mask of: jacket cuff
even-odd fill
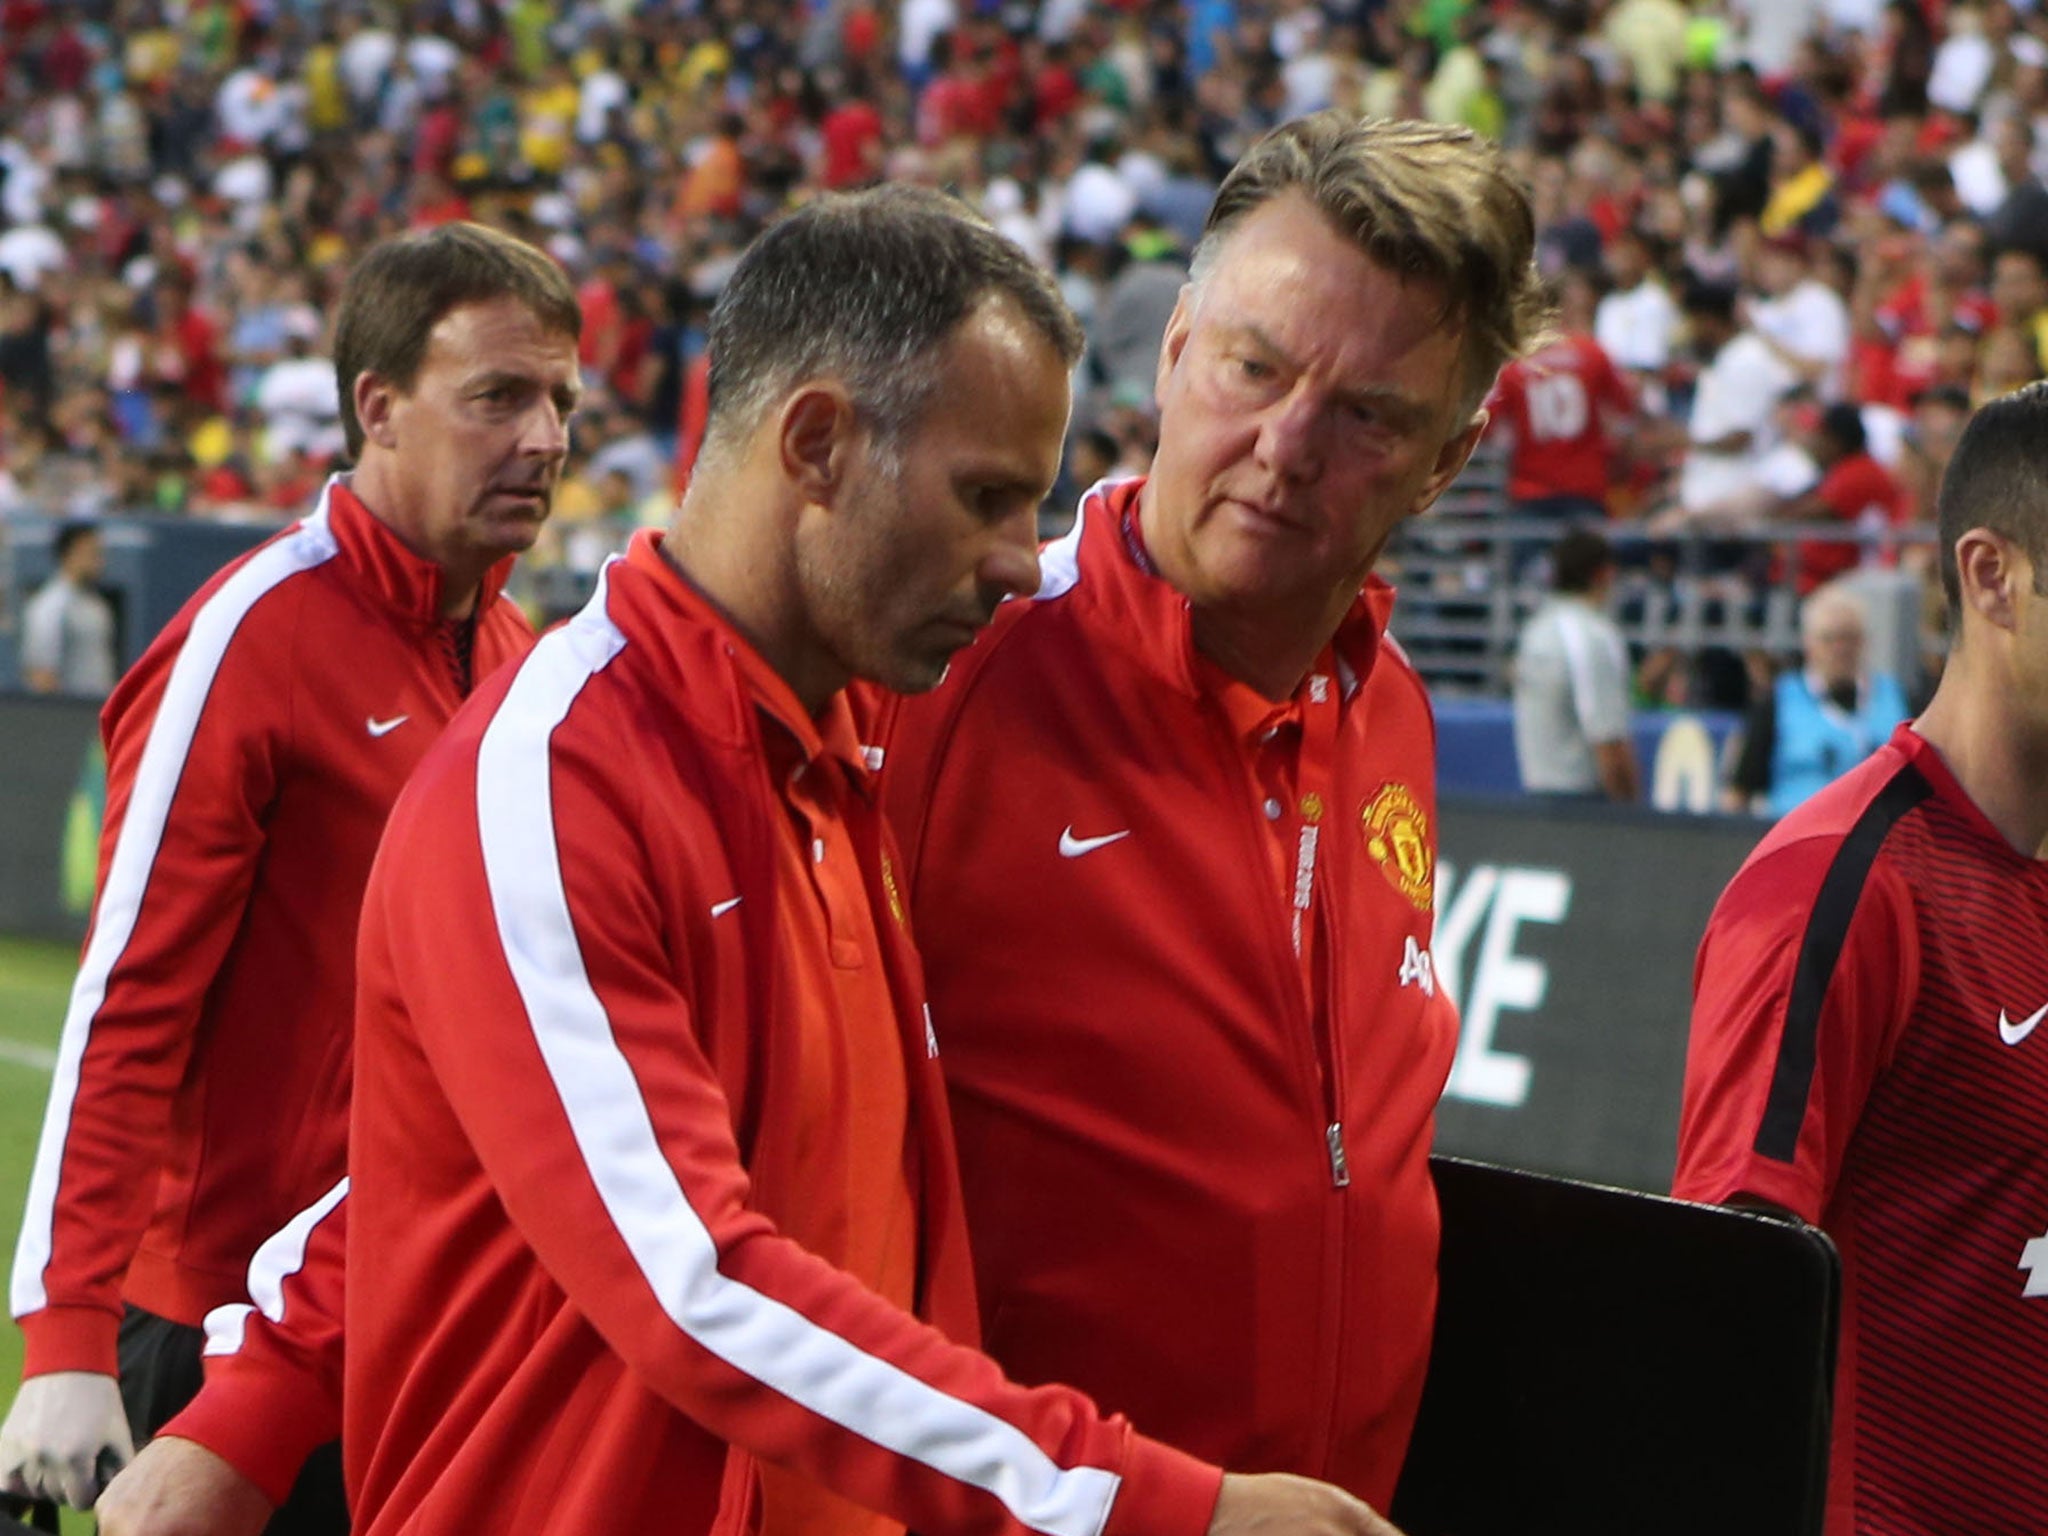
[[[84,1371],[118,1377],[118,1334],[121,1314],[96,1306],[48,1305],[18,1319],[24,1335],[24,1378],[66,1371]]]
[[[162,1434],[191,1440],[214,1452],[260,1489],[275,1507],[284,1505],[308,1456],[317,1448],[340,1437],[340,1409],[316,1377],[293,1371],[279,1362],[208,1360],[206,1383],[197,1397],[158,1431]]]
[[[1224,1472],[1181,1451],[1134,1433],[1130,1435],[1121,1475],[1121,1483],[1102,1536],[1205,1536],[1213,1516]]]

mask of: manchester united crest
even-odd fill
[[[1389,782],[1361,808],[1361,823],[1368,851],[1390,883],[1419,910],[1428,911],[1433,903],[1433,856],[1429,841],[1427,814],[1413,792],[1404,784]]]

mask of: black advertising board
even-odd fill
[[[1451,798],[1442,803],[1433,970],[1461,1006],[1461,1044],[1438,1115],[1438,1151],[1648,1191],[1666,1190],[1673,1166],[1694,953],[1715,899],[1764,831],[1754,820],[1665,815],[1596,805]]]

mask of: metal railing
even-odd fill
[[[1855,580],[1885,586],[1887,605],[1899,608],[1906,578],[1896,569],[1901,553],[1934,546],[1933,529],[1783,523],[1748,532],[1687,532],[1654,536],[1638,524],[1606,522],[1597,526],[1615,548],[1621,568],[1610,606],[1625,637],[1638,654],[1667,649],[1689,656],[1710,648],[1798,655],[1800,591],[1809,554],[1817,547],[1852,546],[1858,554]],[[1517,634],[1547,593],[1547,550],[1565,529],[1555,520],[1507,517],[1502,467],[1478,460],[1428,514],[1401,525],[1382,559],[1382,570],[1400,590],[1391,630],[1432,688],[1445,696],[1500,695],[1508,690]],[[1895,638],[1896,616],[1878,625],[1885,645],[1917,672],[1917,634]]]

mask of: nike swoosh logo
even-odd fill
[[[374,738],[381,738],[405,723],[410,719],[409,715],[402,715],[383,721],[373,718],[366,719],[367,732]]]
[[[744,897],[736,896],[711,906],[710,914],[713,919],[721,916],[741,903]]]
[[[1131,832],[1127,829],[1095,837],[1077,838],[1070,824],[1061,835],[1058,847],[1061,856],[1070,859],[1079,857],[1128,837]]]
[[[2000,1038],[2009,1046],[2015,1046],[2025,1039],[2048,1015],[2048,1004],[2044,1006],[2017,1024],[2012,1023],[2003,1009],[2001,1009],[1998,1024]]]

